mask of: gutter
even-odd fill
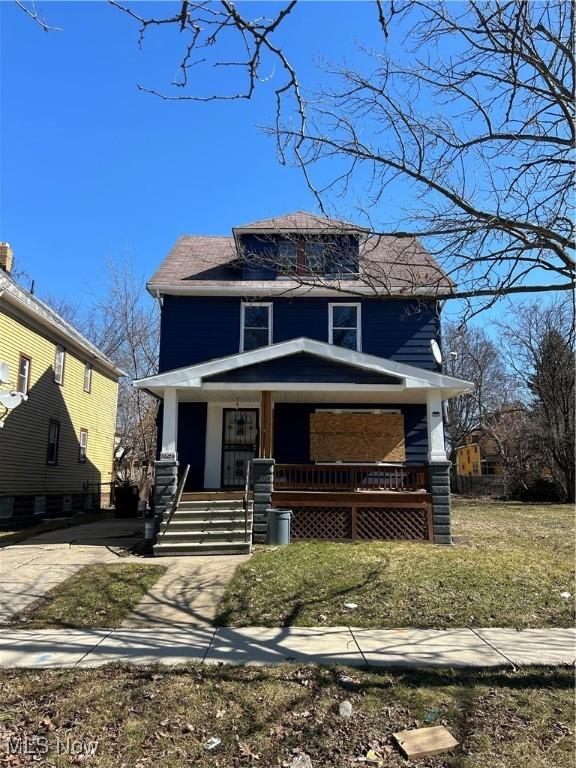
[[[103,353],[97,354],[91,347],[83,345],[82,343],[67,332],[65,328],[60,327],[56,324],[45,317],[37,310],[32,306],[29,305],[15,294],[5,289],[0,289],[0,299],[13,306],[25,315],[33,319],[38,325],[51,331],[53,335],[66,341],[66,345],[70,348],[74,348],[75,352],[80,352],[83,359],[96,364],[119,379],[119,378],[127,375],[126,372],[119,368],[111,361],[106,358]],[[67,322],[62,319],[63,323]]]

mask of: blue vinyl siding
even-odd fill
[[[164,296],[162,309],[159,372],[195,364],[216,358],[238,353],[240,344],[240,298],[218,297],[196,297]]]
[[[362,384],[398,384],[400,379],[323,359],[311,354],[295,354],[255,365],[248,366],[224,373],[206,378],[208,382],[277,382],[340,383],[344,382]]]
[[[165,296],[162,310],[160,356],[160,372],[238,353],[240,345],[240,309],[241,301],[239,297],[187,297]],[[362,305],[362,352],[431,370],[439,370],[430,351],[430,339],[439,339],[439,320],[434,302],[372,298],[358,300]],[[270,299],[273,304],[273,344],[299,337],[328,341],[328,298],[295,297]],[[346,301],[351,299],[341,298],[333,301]]]
[[[330,407],[327,403],[307,404],[277,403],[274,408],[274,458],[279,463],[290,463],[303,464],[310,463],[309,426],[309,418],[316,408],[325,408]],[[418,404],[373,404],[362,403],[356,405],[350,404],[333,406],[340,408],[399,408],[404,415],[405,423],[406,453],[406,464],[413,466],[425,464],[427,460],[428,441],[427,437],[426,406]]]

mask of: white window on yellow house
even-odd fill
[[[30,381],[31,359],[21,354],[20,356],[18,376],[17,387],[17,392],[24,394],[28,394],[30,386]]]
[[[79,436],[79,452],[78,461],[81,463],[85,463],[87,459],[88,430],[81,428]]]
[[[90,363],[86,363],[84,373],[84,392],[90,393],[92,385],[92,366]]]
[[[50,420],[49,424],[47,454],[47,464],[52,465],[56,465],[58,462],[59,440],[60,434],[60,423],[54,420]]]
[[[63,346],[57,345],[55,354],[54,373],[54,382],[62,386],[63,382],[64,373],[65,357],[65,350]]]

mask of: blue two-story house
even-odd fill
[[[445,274],[416,240],[378,236],[361,227],[302,212],[233,228],[231,236],[182,236],[147,285],[150,292],[162,302],[159,373],[135,384],[162,399],[155,504],[163,520],[160,538],[164,552],[235,551],[242,515],[222,517],[222,526],[207,508],[239,511],[248,481],[254,504],[244,506],[243,545],[266,538],[266,510],[273,505],[292,508],[294,538],[418,538],[443,543],[451,542],[448,468],[443,433],[443,401],[471,389],[471,383],[443,375],[440,348],[440,307],[452,286]],[[178,479],[187,471],[178,513],[169,515]],[[227,536],[213,537],[214,531],[227,531]]]

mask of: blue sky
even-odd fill
[[[233,225],[293,210],[315,208],[299,171],[278,164],[274,143],[257,126],[270,124],[273,116],[272,81],[262,86],[254,101],[201,104],[164,101],[137,90],[137,83],[162,89],[175,76],[183,42],[175,29],[151,30],[142,50],[137,46],[138,32],[135,22],[104,2],[38,3],[47,21],[63,30],[45,33],[13,3],[0,2],[2,92],[0,239],[11,242],[20,268],[34,278],[38,293],[81,302],[86,293],[105,291],[105,264],[120,254],[131,253],[142,275],[149,277],[177,237],[184,233],[227,233]],[[279,41],[288,46],[302,82],[311,89],[322,74],[316,64],[319,56],[333,62],[359,64],[358,42],[368,48],[382,45],[373,2],[306,2],[285,22]],[[130,5],[146,15],[165,15],[179,3]],[[397,193],[382,202],[393,209],[409,201]],[[262,14],[278,11],[267,4],[258,4]]]
[[[276,158],[274,143],[255,126],[271,122],[271,87],[264,87],[255,102],[197,104],[166,102],[137,90],[138,83],[160,87],[169,83],[177,67],[182,42],[174,32],[165,35],[152,32],[142,51],[138,49],[136,23],[106,3],[39,3],[46,19],[63,31],[45,33],[12,3],[0,3],[2,63],[2,172],[0,237],[12,244],[20,267],[34,277],[39,292],[68,295],[72,300],[85,286],[98,287],[106,260],[121,252],[131,252],[145,275],[149,275],[181,233],[227,233],[233,225],[292,210],[312,208],[313,202],[298,171],[281,167]],[[326,4],[309,2],[286,26],[284,38],[295,45],[309,83],[318,77],[311,62],[318,50],[317,33],[319,17],[325,18]],[[337,57],[346,50],[353,53],[356,34],[350,21],[366,14],[368,4],[332,3],[330,9],[331,29],[328,46],[322,41],[322,50]],[[166,13],[166,9],[147,2],[138,6],[147,13]]]

